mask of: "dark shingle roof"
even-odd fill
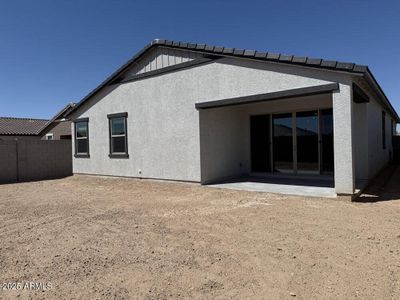
[[[37,135],[43,127],[47,124],[49,120],[41,119],[22,118],[4,117],[0,117],[0,135]]]
[[[382,94],[384,99],[398,122],[400,122],[400,119],[390,102],[367,66],[353,63],[328,60],[317,58],[303,57],[267,52],[234,48],[229,48],[204,44],[200,44],[166,40],[156,39],[146,46],[100,84],[71,109],[68,114],[72,113],[93,96],[106,86],[113,83],[121,73],[127,70],[131,65],[145,54],[149,49],[159,46],[171,48],[185,49],[198,52],[217,56],[236,57],[287,64],[337,71],[359,74],[371,77],[371,81],[378,91]]]

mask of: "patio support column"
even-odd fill
[[[334,134],[334,146],[335,190],[338,195],[351,195],[354,193],[355,181],[354,170],[353,147],[352,125],[353,119],[353,109],[352,90],[351,83],[347,84],[341,84],[339,86],[339,91],[333,93],[333,112]]]

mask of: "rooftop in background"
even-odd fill
[[[42,119],[21,118],[5,117],[0,117],[0,135],[37,135],[41,130],[50,120]]]
[[[43,119],[24,118],[6,117],[0,117],[0,135],[31,135],[33,136],[38,135],[56,120],[62,120],[75,105],[75,103],[68,103],[65,107],[56,114],[51,120]]]

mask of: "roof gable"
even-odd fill
[[[54,122],[58,120],[63,120],[74,107],[76,104],[72,102],[70,103],[69,103],[56,114],[52,119],[48,121],[46,125],[42,127],[38,134],[43,135]]]
[[[150,49],[149,51],[136,61],[135,61],[129,69],[124,72],[123,76],[128,76],[146,73],[147,72],[153,71],[172,66],[191,61],[195,59],[205,56],[201,53],[184,50],[168,48],[161,46]]]

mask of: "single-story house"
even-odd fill
[[[391,139],[396,125],[400,120],[398,115],[367,66],[328,60],[225,47],[160,40],[154,40],[85,97],[67,115],[73,122],[73,172],[77,173],[189,181],[207,184],[245,175],[266,178],[272,177],[291,178],[325,178],[333,181],[335,194],[353,197],[358,183],[365,183],[390,161],[393,152]]]
[[[72,139],[71,128],[71,122],[66,116],[69,112],[75,106],[74,102],[69,103],[61,110],[41,129],[39,134],[42,140],[58,140],[65,139],[69,140]]]
[[[70,120],[65,118],[66,114],[74,107],[75,103],[69,103],[50,120],[46,119],[19,118],[11,117],[0,117],[0,140],[50,140],[71,139],[71,124]]]

